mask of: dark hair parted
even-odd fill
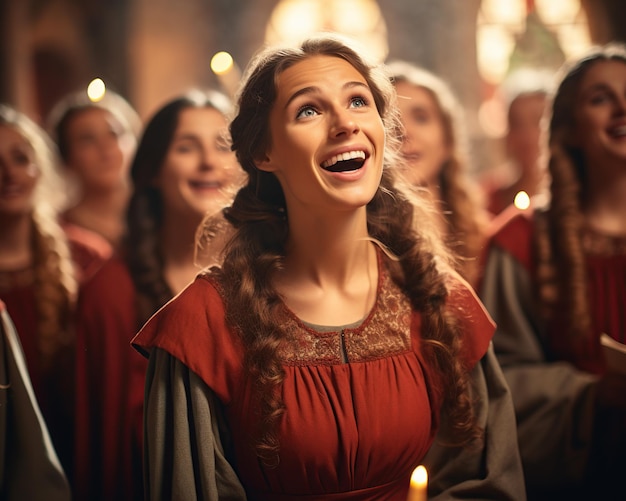
[[[164,209],[162,197],[159,189],[154,182],[161,170],[177,128],[180,114],[185,110],[191,108],[209,108],[217,110],[228,118],[232,112],[230,100],[220,92],[195,90],[170,101],[161,107],[146,124],[131,165],[131,177],[133,184],[133,190],[126,213],[127,233],[125,239],[125,256],[138,296],[139,321],[141,325],[164,304],[172,298],[173,294],[165,279],[164,272],[164,264],[159,231],[162,225]]]
[[[480,203],[475,194],[479,191],[473,184],[469,174],[468,143],[462,117],[461,107],[447,84],[433,73],[405,61],[392,61],[388,66],[393,83],[404,82],[410,85],[424,89],[433,99],[439,112],[446,142],[450,150],[450,156],[440,168],[439,179],[444,215],[448,228],[447,243],[459,257],[458,270],[468,281],[474,283],[477,277],[478,259],[485,237],[486,221],[482,221]]]
[[[299,48],[267,49],[256,56],[248,67],[238,101],[238,112],[230,127],[234,150],[240,163],[248,174],[248,183],[238,191],[231,207],[224,210],[224,216],[236,231],[225,249],[221,267],[212,269],[223,285],[227,321],[241,337],[246,350],[246,367],[255,386],[260,405],[260,427],[256,448],[258,456],[267,464],[273,464],[278,458],[279,445],[274,428],[285,411],[280,389],[285,377],[278,351],[285,336],[277,319],[282,300],[272,285],[272,276],[282,265],[288,233],[288,211],[280,184],[274,174],[256,170],[255,159],[261,159],[271,144],[268,125],[270,112],[277,96],[277,77],[287,68],[310,57],[327,56],[344,59],[363,75],[374,97],[375,104],[385,126],[387,138],[382,181],[373,199],[367,206],[369,235],[399,259],[390,265],[392,276],[409,298],[414,309],[423,313],[423,333],[425,355],[441,378],[444,395],[444,410],[451,418],[453,428],[463,440],[469,440],[478,434],[472,410],[468,377],[458,358],[459,341],[453,316],[445,307],[448,294],[450,257],[433,230],[427,230],[432,215],[424,205],[412,203],[411,195],[395,182],[392,166],[399,142],[399,125],[393,87],[382,67],[370,64],[343,39],[328,34],[307,39]],[[420,220],[420,231],[416,229],[415,220]]]
[[[551,203],[545,214],[538,214],[535,244],[537,260],[537,285],[544,315],[548,320],[559,310],[568,312],[568,334],[574,342],[581,342],[590,336],[591,318],[587,295],[587,283],[585,257],[582,241],[584,226],[583,212],[586,198],[585,188],[587,171],[591,166],[586,165],[583,152],[574,141],[574,129],[577,125],[576,111],[581,81],[593,65],[605,61],[616,61],[626,64],[626,45],[612,43],[601,47],[593,47],[584,57],[565,65],[561,71],[562,78],[552,99],[551,114],[549,125],[549,170],[551,177]]]

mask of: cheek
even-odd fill
[[[424,130],[424,139],[430,147],[434,155],[441,158],[449,156],[449,142],[443,130],[439,126],[433,125]]]
[[[35,163],[32,163],[26,168],[25,172],[26,176],[34,180],[38,180],[40,176],[40,171],[38,167]]]

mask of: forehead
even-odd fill
[[[2,140],[3,144],[9,144],[23,146],[31,149],[31,146],[27,139],[13,126],[9,124],[2,123],[0,126],[0,140]]]
[[[406,81],[399,81],[395,84],[397,95],[397,102],[399,110],[426,109],[437,111],[441,111],[439,105],[432,92],[428,89],[411,83]]]
[[[218,129],[221,130],[227,126],[226,118],[220,112],[213,108],[207,107],[202,107],[198,108],[192,107],[188,107],[181,110],[178,117],[176,132],[180,133],[183,132],[211,133]]]
[[[349,62],[339,57],[320,55],[311,56],[292,65],[280,73],[276,79],[277,101],[287,100],[294,93],[301,89],[309,87],[315,88],[339,86],[348,81],[359,82],[367,85],[365,77]]]
[[[605,61],[599,61],[591,65],[583,76],[580,87],[581,91],[597,85],[620,85],[626,83],[626,61],[616,60],[607,60]]]
[[[104,108],[93,106],[77,110],[71,114],[67,123],[67,128],[69,132],[80,131],[83,127],[105,125],[119,128],[123,126],[119,119],[110,111]]]

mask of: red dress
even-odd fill
[[[38,347],[38,329],[35,293],[35,277],[33,268],[27,268],[22,270],[0,271],[0,295],[14,324],[22,345],[27,366],[36,397],[49,431],[54,446],[64,469],[69,478],[73,478],[75,461],[73,451],[74,443],[74,430],[76,422],[75,401],[74,346],[59,351],[53,365],[45,370],[41,365]],[[77,269],[80,287],[93,276],[109,256],[109,247],[97,245],[98,238],[89,232],[78,229],[67,234],[72,257]]]
[[[142,467],[141,463],[143,392],[147,362],[129,344],[140,327],[137,315],[135,288],[125,263],[115,256],[107,262],[82,290],[77,311],[77,371],[76,392],[76,454],[77,460],[75,490],[76,498],[93,501],[114,499],[119,500],[142,499]]]
[[[605,363],[600,343],[600,335],[604,332],[621,343],[626,343],[626,238],[607,237],[587,229],[582,232],[587,274],[587,292],[592,320],[592,335],[585,345],[574,345],[565,333],[567,309],[561,309],[546,327],[546,345],[549,349],[548,358],[554,360],[564,360],[570,362],[579,369],[599,375],[605,371]],[[522,212],[511,209],[494,235],[492,244],[510,254],[524,267],[531,277],[535,275],[536,259],[533,248],[533,234],[535,230],[535,217],[543,217],[532,212]]]
[[[234,447],[233,465],[249,499],[313,499],[406,500],[410,473],[423,459],[432,442],[438,426],[440,399],[436,390],[437,380],[421,354],[420,315],[412,311],[407,299],[393,282],[381,260],[376,304],[369,315],[358,327],[321,332],[303,324],[284,304],[278,321],[287,334],[287,340],[279,352],[286,375],[281,391],[286,411],[279,424],[280,462],[276,468],[268,468],[260,463],[250,443],[256,432],[257,414],[251,386],[243,371],[243,350],[239,340],[226,325],[219,287],[211,276],[201,276],[150,320],[132,342],[145,351],[155,347],[166,351],[198,375],[223,404]],[[493,324],[471,291],[461,284],[450,295],[448,305],[461,317],[465,344],[464,358],[469,368],[486,353],[494,328]]]

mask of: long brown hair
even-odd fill
[[[537,260],[537,287],[544,315],[548,321],[558,310],[568,311],[567,330],[572,340],[579,342],[590,336],[591,316],[588,302],[585,257],[582,242],[582,234],[584,227],[583,207],[586,195],[585,190],[587,166],[582,151],[573,140],[573,129],[576,125],[575,113],[579,90],[582,79],[593,65],[602,61],[618,61],[626,64],[626,45],[613,43],[602,47],[594,47],[583,57],[564,66],[561,79],[552,101],[549,129],[549,170],[551,177],[550,204],[545,214],[537,214],[537,227],[535,245]]]
[[[468,377],[458,357],[460,347],[454,319],[445,307],[451,270],[449,255],[428,222],[434,218],[424,202],[413,203],[409,190],[403,190],[395,181],[392,167],[399,143],[399,124],[394,91],[388,76],[380,67],[368,63],[346,41],[334,36],[324,35],[308,39],[298,48],[278,48],[262,51],[249,65],[238,100],[238,112],[230,127],[234,150],[240,163],[248,175],[248,182],[238,193],[231,207],[224,210],[224,216],[234,229],[234,235],[225,249],[221,267],[212,269],[223,285],[227,321],[240,336],[246,349],[246,366],[260,402],[259,436],[256,445],[257,455],[267,463],[273,463],[277,457],[279,446],[275,433],[276,426],[285,409],[279,391],[285,377],[278,350],[286,335],[276,321],[282,299],[272,285],[272,278],[283,262],[288,231],[288,214],[282,189],[274,174],[258,170],[254,162],[265,153],[271,141],[268,131],[269,115],[276,98],[276,79],[281,72],[298,62],[318,54],[345,59],[363,75],[373,93],[375,104],[387,131],[387,139],[382,182],[367,210],[369,235],[399,259],[390,263],[391,274],[410,300],[413,308],[424,315],[422,335],[425,341],[425,355],[439,375],[444,389],[444,409],[448,414],[454,430],[467,441],[478,434],[472,410]]]
[[[440,168],[439,179],[444,214],[448,227],[447,243],[459,256],[457,269],[470,282],[475,282],[477,272],[479,254],[485,240],[486,221],[481,218],[480,201],[475,195],[478,191],[470,177],[467,139],[460,105],[448,85],[440,78],[425,69],[404,61],[392,61],[388,65],[393,83],[402,82],[424,89],[433,99],[440,114],[446,140],[450,150],[450,156]]]

